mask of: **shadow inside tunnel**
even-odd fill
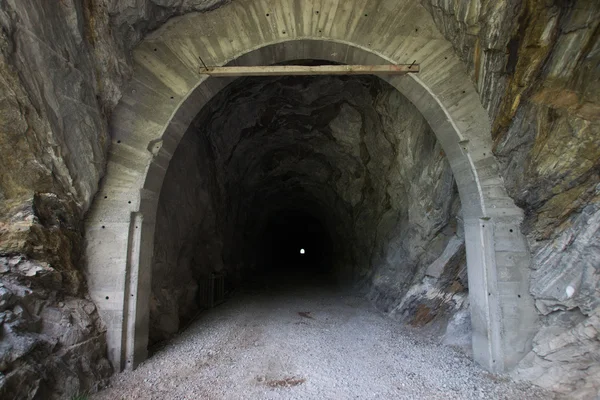
[[[276,213],[270,217],[264,229],[257,247],[256,266],[252,273],[244,278],[241,283],[241,291],[281,291],[293,288],[301,288],[335,286],[336,282],[334,271],[335,255],[331,236],[324,224],[317,218],[306,211],[294,210],[284,210]]]

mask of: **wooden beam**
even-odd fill
[[[253,76],[274,76],[297,75],[403,75],[409,73],[419,73],[419,64],[411,64],[393,65],[322,65],[316,66],[294,65],[256,66],[238,66],[216,67],[200,68],[200,73],[216,77]]]

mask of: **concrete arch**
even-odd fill
[[[90,292],[106,324],[110,358],[117,370],[135,366],[147,356],[148,313],[155,220],[162,183],[173,153],[193,118],[210,99],[231,81],[223,78],[208,78],[200,73],[200,57],[209,65],[263,65],[298,59],[317,59],[353,64],[409,63],[416,59],[421,65],[421,74],[386,79],[414,104],[427,120],[446,153],[458,185],[464,216],[475,360],[489,370],[500,371],[513,367],[529,350],[536,325],[536,315],[529,289],[529,253],[520,229],[522,212],[507,195],[491,150],[490,122],[474,87],[448,41],[438,32],[430,15],[418,2],[407,0],[239,0],[209,13],[194,13],[173,19],[146,38],[134,51],[134,75],[111,119],[112,141],[106,175],[86,221],[87,255],[87,273]]]

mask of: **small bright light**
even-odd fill
[[[300,254],[305,254],[305,249],[301,248],[300,250]]]

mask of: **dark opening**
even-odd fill
[[[332,247],[331,238],[326,228],[319,219],[302,210],[281,210],[271,215],[268,220],[263,234],[259,236],[260,252],[258,256],[259,264],[263,269],[263,273],[279,280],[302,277],[307,278],[322,276],[332,271]]]
[[[184,136],[171,161],[163,184],[157,217],[150,311],[150,342],[160,341],[176,332],[205,307],[219,303],[218,294],[250,288],[287,290],[290,284],[359,288],[383,311],[394,310],[416,277],[423,277],[428,264],[441,254],[456,229],[455,217],[460,207],[450,168],[440,147],[424,118],[411,103],[387,83],[374,76],[281,76],[238,78],[212,99],[197,116]],[[412,314],[419,304],[407,302]]]

